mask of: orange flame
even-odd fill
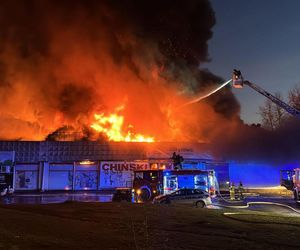
[[[132,131],[134,126],[130,125],[128,127],[127,132],[123,131],[124,117],[115,113],[113,113],[107,116],[103,115],[105,114],[103,113],[99,114],[94,114],[94,116],[95,122],[91,124],[91,127],[98,132],[104,134],[108,137],[109,141],[115,141],[120,142],[118,141],[135,142],[154,142],[154,137],[145,136],[141,134],[137,134]]]

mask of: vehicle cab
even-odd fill
[[[155,196],[163,194],[167,194],[171,193],[176,190],[184,188],[189,189],[197,189],[206,192],[211,195],[215,195],[215,174],[213,170],[146,170],[140,171],[134,171],[133,187],[132,191],[136,201],[143,201],[152,200]]]
[[[293,195],[295,200],[299,203],[300,201],[300,168],[296,168],[293,170],[281,170],[280,173],[280,184],[285,187],[289,190],[293,191]]]
[[[156,196],[163,193],[162,186],[163,175],[163,171],[161,170],[137,170],[139,171],[134,171],[133,182],[133,187],[132,191],[135,202],[151,200]]]

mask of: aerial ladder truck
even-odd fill
[[[275,96],[271,94],[256,84],[244,79],[242,75],[240,70],[238,70],[234,69],[233,74],[232,80],[232,84],[234,88],[243,88],[244,85],[248,86],[253,89],[257,92],[269,99],[290,114],[295,117],[299,119],[300,119],[300,111],[293,107],[289,105]]]
[[[256,84],[253,83],[243,79],[243,77],[241,73],[241,71],[234,69],[233,74],[232,80],[232,84],[234,88],[243,88],[244,85],[248,86],[269,99],[280,107],[284,109],[286,112],[299,119],[300,119],[300,111],[293,107],[289,105],[275,96],[271,94]],[[300,203],[300,168],[297,168],[293,170],[281,170],[280,173],[280,180],[281,186],[285,187],[289,190],[293,191],[294,197],[297,203]]]

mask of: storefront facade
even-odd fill
[[[173,152],[180,154],[184,157],[183,169],[205,169],[224,164],[212,158],[211,155],[204,144],[192,143],[181,143],[179,147],[177,143],[107,143],[103,144],[96,142],[26,142],[0,141],[0,151],[11,151],[15,153],[15,174],[14,187],[16,191],[50,191],[71,190],[75,191],[113,189],[120,187],[131,187],[132,183],[133,170],[138,169],[172,169],[172,163],[171,157]]]

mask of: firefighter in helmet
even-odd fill
[[[172,158],[171,158],[173,161],[173,165],[174,169],[182,169],[182,163],[184,160],[182,156],[178,154],[175,153],[177,152],[173,152]]]
[[[238,187],[238,191],[239,199],[240,200],[244,199],[244,194],[243,196],[244,188],[242,183],[241,180]]]
[[[230,196],[230,200],[235,200],[235,186],[233,182],[232,182],[229,188]]]

